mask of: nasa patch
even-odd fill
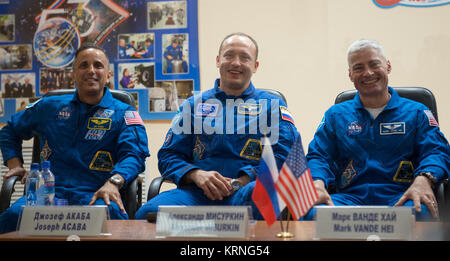
[[[348,135],[357,135],[361,133],[363,128],[363,125],[358,123],[357,121],[352,121],[348,126],[347,131]]]

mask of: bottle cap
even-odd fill
[[[29,169],[34,170],[39,170],[40,166],[40,164],[38,163],[32,163],[31,166],[31,168]]]
[[[44,161],[42,164],[42,168],[45,169],[46,169],[50,168],[50,164],[51,166],[50,161]]]

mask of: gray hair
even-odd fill
[[[385,60],[387,60],[386,56],[385,56],[383,48],[377,41],[369,39],[361,39],[352,43],[349,47],[347,53],[347,59],[349,62],[349,58],[352,53],[358,51],[368,48],[372,48],[377,50],[382,56]]]
[[[220,56],[224,42],[229,38],[233,37],[234,36],[243,36],[251,40],[255,46],[256,50],[256,54],[255,58],[257,61],[259,49],[256,40],[249,35],[245,33],[239,32],[234,32],[236,33],[232,33],[226,36],[222,41],[219,48],[219,56]]]

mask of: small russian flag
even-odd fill
[[[280,108],[281,116],[282,120],[288,121],[295,125],[293,117],[286,107],[282,106],[280,106]]]

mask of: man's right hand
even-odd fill
[[[22,167],[20,166],[13,168],[8,171],[3,177],[3,181],[4,181],[12,176],[17,176],[22,177],[21,179],[21,183],[24,184],[28,175],[27,171]]]
[[[193,183],[203,190],[206,197],[212,200],[221,200],[225,197],[230,196],[232,188],[230,182],[231,179],[223,176],[217,171],[205,171],[200,169],[196,169],[191,171],[186,174],[185,179],[188,184]]]
[[[315,180],[314,183],[314,185],[318,194],[318,199],[315,204],[316,205],[321,204],[325,204],[330,206],[334,206],[334,204],[327,190],[323,181],[321,180]]]
[[[13,176],[17,176],[22,177],[21,179],[21,183],[24,184],[28,175],[28,172],[23,168],[22,161],[18,158],[10,158],[6,163],[7,167],[8,165],[9,170],[3,177],[3,179],[4,181],[10,177]]]

